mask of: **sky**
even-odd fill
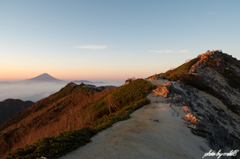
[[[47,73],[58,79],[72,79],[77,80],[90,79],[125,79],[130,77],[141,78],[145,78],[154,74],[164,72],[170,69],[179,66],[187,60],[195,57],[209,50],[215,50],[220,49],[238,59],[240,59],[240,8],[240,1],[236,0],[229,1],[223,0],[203,0],[199,1],[185,0],[102,0],[38,0],[0,0],[0,80],[11,80],[26,79],[34,77],[43,73]]]

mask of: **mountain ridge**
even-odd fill
[[[154,75],[149,77],[148,80],[135,80],[126,85],[120,87],[103,90],[97,93],[94,90],[84,86],[70,83],[59,91],[24,111],[22,116],[19,115],[7,121],[5,125],[0,126],[0,142],[4,143],[8,146],[0,147],[0,150],[6,153],[13,149],[15,145],[25,138],[25,144],[28,143],[30,132],[23,137],[21,133],[30,130],[38,137],[44,137],[38,134],[47,130],[56,136],[44,138],[32,144],[37,139],[34,139],[30,145],[18,149],[10,154],[8,159],[20,157],[36,158],[41,156],[52,157],[61,156],[89,142],[91,137],[98,132],[107,128],[117,121],[129,118],[129,114],[138,108],[148,104],[150,101],[146,97],[150,92],[152,100],[150,104],[154,104],[158,108],[163,102],[165,108],[168,104],[168,111],[173,111],[172,118],[176,118],[179,120],[185,120],[185,124],[181,126],[189,128],[192,134],[202,137],[207,141],[208,146],[217,152],[219,150],[226,152],[240,148],[240,122],[239,105],[240,87],[239,83],[240,73],[240,61],[229,56],[216,49],[216,51],[208,51],[174,69],[168,71],[164,73]],[[149,120],[156,122],[165,122],[153,119],[149,115]],[[161,110],[152,108],[147,111],[153,112]],[[63,150],[64,144],[70,150]],[[14,125],[22,125],[22,126],[15,129]],[[59,116],[67,114],[67,116],[59,118]],[[31,118],[32,113],[38,114]],[[208,151],[201,148],[203,153]],[[54,130],[60,132],[58,136]],[[239,154],[233,158],[240,158]],[[156,86],[150,85],[148,81]],[[179,113],[181,109],[185,110]],[[19,119],[13,121],[14,118]],[[195,156],[198,158],[203,156]],[[67,128],[63,129],[64,125]],[[77,129],[80,127],[84,129]],[[79,142],[71,140],[74,139]]]
[[[0,126],[0,149],[1,155],[5,157],[9,151],[14,150],[18,144],[22,144],[21,146],[35,142],[39,139],[46,136],[52,136],[56,135],[54,138],[63,138],[57,135],[61,132],[64,131],[86,132],[86,129],[90,134],[92,130],[96,131],[100,131],[100,130],[110,126],[112,122],[122,119],[122,120],[128,118],[127,113],[125,116],[125,111],[121,110],[122,113],[117,116],[113,114],[121,108],[128,106],[129,108],[126,112],[132,111],[138,107],[144,105],[148,100],[144,97],[151,88],[151,84],[143,80],[136,80],[132,85],[121,87],[116,87],[100,90],[100,92],[95,92],[95,88],[89,88],[83,84],[77,85],[73,83],[69,83],[58,92],[55,93],[48,97],[37,102],[33,105],[15,116]],[[88,129],[87,128],[95,123],[94,128]],[[106,121],[106,115],[111,115]],[[135,88],[137,94],[132,92]],[[40,141],[39,145],[46,144],[41,142]],[[69,144],[61,142],[57,144]],[[74,148],[74,145],[70,144],[70,147]],[[15,154],[12,158],[17,158]],[[77,131],[78,127],[82,130]],[[67,138],[68,136],[72,134],[66,135]],[[66,151],[65,149],[60,151]],[[35,156],[31,158],[37,158]],[[132,86],[134,89],[131,89]]]

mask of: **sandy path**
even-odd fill
[[[102,159],[183,159],[194,158],[198,159],[202,158],[205,152],[203,151],[209,151],[210,149],[205,142],[205,139],[194,135],[190,132],[190,129],[183,125],[185,122],[182,117],[185,113],[182,108],[171,105],[171,107],[166,103],[160,103],[163,101],[163,97],[157,96],[152,92],[148,97],[151,101],[151,103],[138,110],[131,114],[131,118],[128,120],[116,123],[110,128],[99,133],[94,137],[92,138],[92,142],[62,157],[61,159],[95,159],[93,158]],[[154,122],[153,119],[158,119],[160,122]],[[163,81],[159,81],[161,83],[165,83]]]

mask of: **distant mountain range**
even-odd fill
[[[94,82],[86,80],[75,80],[71,82],[76,83],[89,83],[87,84],[94,83],[106,83],[101,81],[97,82]]]
[[[2,84],[6,84],[10,82],[8,82],[0,82]]]
[[[28,79],[21,81],[15,81],[18,82],[64,82],[68,83],[71,82],[75,83],[79,84],[77,83],[93,84],[95,83],[96,84],[102,84],[100,83],[104,84],[105,82],[100,81],[92,82],[94,81],[84,80],[79,80],[67,81],[58,79],[52,76],[47,73],[43,73],[43,74],[37,76],[33,78]],[[13,82],[4,81],[0,81],[0,84],[6,84],[11,83]]]
[[[75,80],[71,82],[76,83],[95,83],[87,80],[86,80]]]

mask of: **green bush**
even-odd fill
[[[199,62],[199,58],[195,58],[189,61],[190,62],[185,63],[178,67],[174,70],[175,74],[184,72],[188,72],[190,70],[191,66],[193,66],[198,60]]]
[[[176,75],[183,74],[187,74],[191,67],[201,59],[199,58],[195,58],[183,64],[175,69],[167,71],[168,72],[158,74],[155,76],[159,76],[162,75],[169,79],[177,81],[175,80],[178,80],[178,76]],[[151,75],[153,76],[148,77],[148,79],[154,76],[156,75]]]
[[[193,59],[188,62],[183,64],[175,69],[167,71],[162,75],[169,79],[176,81],[177,80],[181,80],[181,78],[183,78],[185,76],[189,76],[188,71],[189,73],[190,68],[197,62],[199,61],[199,58],[195,58]]]

